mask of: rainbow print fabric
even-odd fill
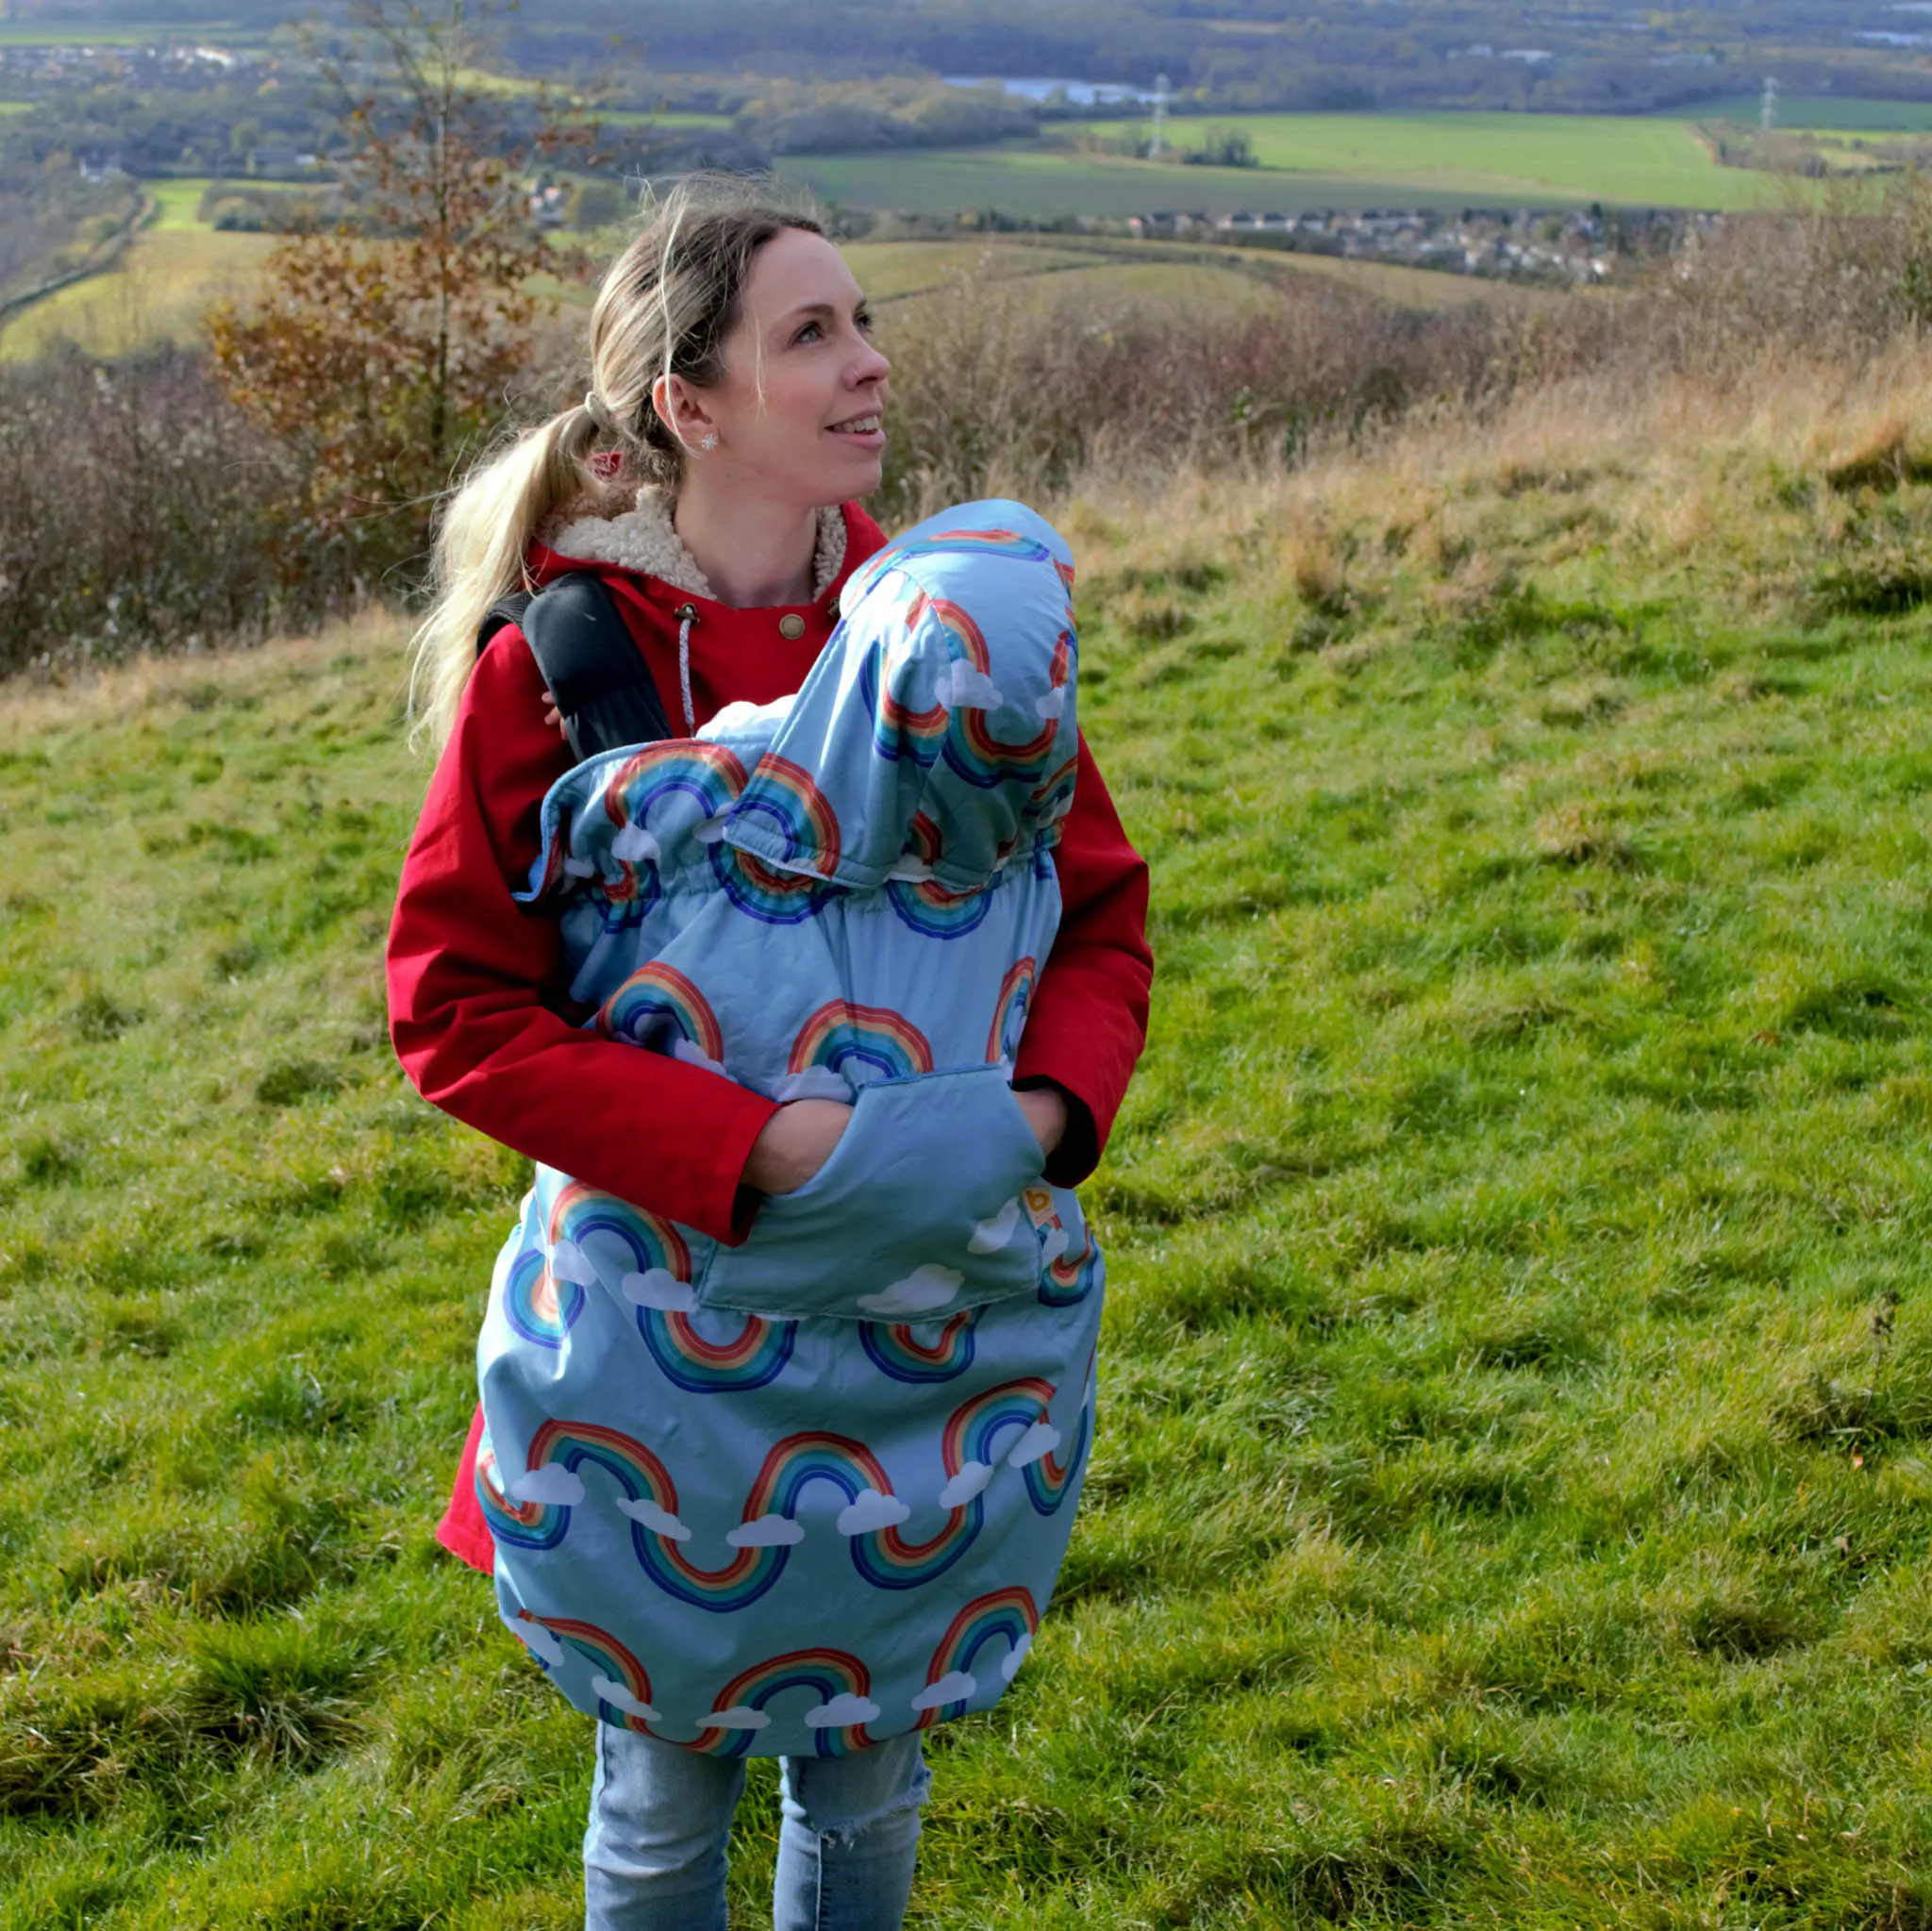
[[[1077,658],[1071,554],[1053,528],[1019,504],[989,501],[942,513],[888,546],[847,583],[839,627],[798,694],[774,705],[731,707],[696,737],[602,755],[567,773],[543,802],[542,848],[523,898],[557,912],[583,1022],[611,1040],[680,1058],[782,1101],[836,1098],[853,1110],[835,1154],[807,1187],[766,1200],[736,1248],[541,1167],[496,1266],[477,1357],[487,1431],[476,1470],[505,1621],[573,1705],[600,1719],[715,1756],[840,1754],[992,1705],[1026,1656],[1063,1558],[1092,1432],[1103,1267],[1074,1194],[1048,1183],[1009,1078],[1060,911],[1052,851],[1074,792]]]

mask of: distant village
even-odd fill
[[[1503,279],[1575,286],[1608,283],[1633,260],[1669,253],[1717,223],[1717,216],[1675,210],[1631,209],[1607,212],[1600,208],[1557,212],[1504,209],[1318,210],[1291,214],[1239,210],[1220,215],[1162,211],[1130,217],[1122,226],[1133,237],[1216,240]]]
[[[1593,208],[1586,210],[1441,209],[1151,211],[1126,218],[1073,216],[1042,221],[963,211],[958,216],[913,218],[911,227],[1052,226],[1151,239],[1182,238],[1382,262],[1512,281],[1575,287],[1611,283],[1636,266],[1690,243],[1719,217],[1675,210]],[[245,196],[251,187],[277,184],[329,193],[332,158],[301,111],[273,110],[278,58],[262,50],[201,43],[0,45],[0,92],[31,102],[68,87],[108,83],[178,95],[233,84],[246,73],[259,118],[234,130],[217,130],[221,153],[194,140],[157,164],[156,141],[142,141],[138,155],[80,146],[74,158],[92,183],[178,172],[224,175]],[[545,175],[528,184],[530,219],[542,229],[576,225],[578,198],[567,184]],[[255,202],[224,207],[220,226],[275,227],[289,205],[258,195]],[[1545,58],[1535,50],[1509,49],[1500,58],[1529,61]]]

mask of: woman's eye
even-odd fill
[[[856,326],[861,334],[869,336],[873,331],[874,324],[873,314],[868,310],[862,310],[855,318]]]
[[[817,339],[824,332],[818,323],[814,322],[804,325],[794,339],[795,343]]]

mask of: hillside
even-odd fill
[[[1046,294],[1156,294],[1224,308],[1250,299],[1257,288],[1309,275],[1350,285],[1401,308],[1438,308],[1475,301],[1535,299],[1535,293],[1488,280],[1370,261],[1203,244],[1141,242],[1104,238],[993,235],[982,238],[855,242],[846,251],[856,275],[881,307],[952,287],[962,275],[982,282],[1035,280]],[[198,341],[208,307],[225,298],[248,303],[260,264],[275,243],[272,236],[217,231],[199,220],[177,215],[141,232],[114,269],[62,290],[0,325],[0,361],[30,361],[67,342],[99,356],[125,355],[158,341]],[[595,284],[571,280],[551,288],[565,308],[590,308]],[[615,257],[625,237],[611,230],[595,236],[594,258]]]
[[[1734,402],[1552,393],[1480,436],[1452,424],[1251,490],[1188,485],[1138,505],[1093,491],[1059,512],[1081,560],[1083,721],[1155,874],[1158,1019],[1149,1056],[1091,1198],[1111,1257],[1098,1436],[1062,1598],[1002,1708],[942,1731],[914,1923],[952,1927],[1695,1924],[1899,1931],[1930,1923],[1932,1313],[1924,1285],[1931,658],[1927,369],[1903,360],[1855,390],[1795,371]],[[469,1412],[473,1330],[524,1169],[416,1102],[386,1052],[377,954],[423,768],[403,746],[398,632],[378,620],[251,653],[139,665],[79,688],[1,691],[0,1113],[0,1926],[572,1926],[588,1739],[495,1623],[489,1592],[428,1540]],[[733,1876],[737,1923],[758,1923],[775,1825],[774,1780],[759,1766]]]

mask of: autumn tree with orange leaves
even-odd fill
[[[587,138],[583,129],[546,110],[533,132],[516,139],[508,106],[463,83],[480,52],[475,8],[455,0],[439,15],[367,0],[352,15],[384,72],[379,89],[351,90],[343,63],[324,58],[321,71],[341,88],[351,153],[341,172],[341,211],[335,223],[289,235],[265,261],[260,288],[247,307],[220,303],[206,320],[211,359],[222,387],[255,423],[301,455],[302,495],[282,507],[282,569],[296,579],[312,568],[319,546],[347,546],[375,575],[424,552],[436,500],[462,458],[490,438],[530,368],[538,325],[550,306],[532,279],[566,266],[528,220],[526,177],[533,165]]]

